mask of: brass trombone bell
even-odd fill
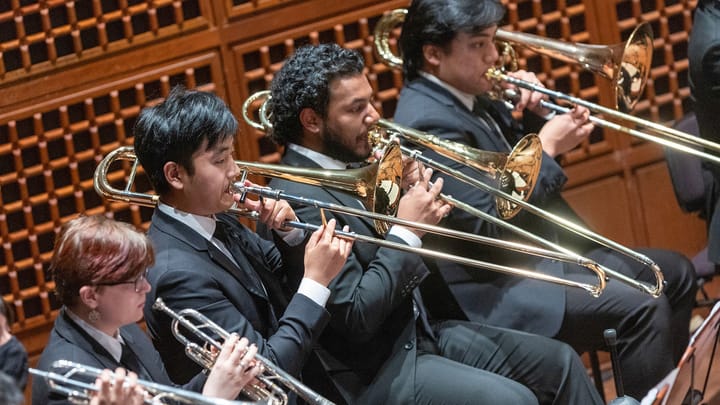
[[[648,23],[641,23],[633,31],[625,42],[613,45],[596,45],[573,43],[526,33],[508,31],[499,28],[496,32],[496,41],[509,43],[526,48],[536,53],[569,63],[579,65],[584,69],[591,71],[611,81],[614,89],[615,107],[623,111],[630,111],[641,97],[651,69],[653,46],[653,33]],[[400,69],[403,63],[402,58],[394,54],[390,46],[390,38],[392,30],[403,23],[407,14],[407,9],[395,9],[384,15],[375,26],[373,42],[378,57],[389,66]],[[516,65],[516,60],[510,61]]]
[[[383,133],[389,133],[412,143],[423,146],[444,156],[470,167],[491,178],[495,181],[498,188],[504,192],[526,201],[530,198],[539,174],[542,158],[542,146],[537,135],[529,134],[520,141],[509,154],[500,152],[492,152],[470,147],[463,144],[446,140],[425,132],[402,126],[385,119],[379,119],[376,125],[368,133],[369,141],[374,147],[387,146],[390,142]],[[253,93],[243,104],[242,116],[250,126],[264,132],[272,128],[272,124],[269,120],[268,106],[271,102],[271,96],[268,90]],[[495,198],[497,210],[502,219],[511,219],[522,209],[516,204],[499,196]],[[258,121],[252,120],[250,110],[258,100],[263,100],[258,109]],[[395,153],[395,147],[389,150],[385,149],[384,153]],[[403,152],[412,153],[407,148],[399,148]],[[372,205],[366,204],[369,210]],[[374,212],[385,212],[375,209]],[[447,202],[454,204],[453,200]]]
[[[410,142],[424,147],[448,158],[473,168],[495,180],[498,189],[521,200],[528,201],[536,184],[542,161],[542,147],[539,137],[535,134],[529,134],[522,138],[509,154],[501,152],[492,152],[475,148],[459,143],[445,140],[437,136],[397,124],[386,119],[380,119],[376,125],[380,128],[384,129],[392,136],[397,136]],[[514,217],[522,208],[509,200],[496,196],[495,201],[498,214],[505,220]],[[379,131],[371,131],[371,143],[380,144],[388,144]],[[408,149],[407,153],[414,153]]]
[[[401,194],[402,172],[403,166],[401,152],[398,143],[393,143],[387,148],[381,159],[363,167],[354,169],[338,170],[300,168],[284,165],[267,164],[236,161],[237,165],[243,172],[312,185],[331,188],[349,193],[359,198],[367,210],[389,216],[396,216]],[[377,232],[383,234],[387,232],[389,228],[388,224],[381,220],[375,220],[374,224]]]

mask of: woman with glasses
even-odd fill
[[[55,361],[63,359],[97,368],[115,370],[122,375],[128,370],[128,380],[140,379],[166,385],[172,385],[159,356],[148,337],[136,323],[142,319],[146,294],[152,288],[146,280],[148,267],[154,263],[154,253],[150,242],[145,235],[135,231],[131,225],[99,216],[84,216],[70,221],[63,226],[56,240],[54,253],[50,265],[57,296],[62,306],[57,317],[48,343],[39,360],[38,369],[49,371]],[[257,348],[235,335],[225,342],[209,375],[200,374],[181,388],[203,393],[208,396],[229,399],[236,398],[244,386],[262,370],[262,366],[253,360]],[[51,391],[44,379],[35,377],[32,386],[32,404],[69,403],[64,396]],[[99,392],[111,393],[118,398],[132,398],[134,393],[103,389]],[[127,390],[136,391],[129,383]]]

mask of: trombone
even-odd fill
[[[406,244],[394,242],[355,233],[336,230],[338,236],[442,260],[448,260],[468,266],[488,269],[494,271],[583,289],[595,296],[599,296],[605,287],[605,273],[599,264],[591,260],[575,255],[567,255],[530,246],[457,231],[433,225],[428,225],[396,218],[392,216],[286,194],[281,191],[258,187],[245,187],[243,181],[238,181],[232,185],[233,190],[242,193],[249,192],[270,198],[283,199],[301,204],[372,219],[376,222],[385,222],[411,227],[446,236],[468,240],[551,259],[577,264],[595,273],[598,278],[598,285],[577,282],[529,270],[495,264],[427,249],[412,247]],[[153,207],[157,204],[158,196],[136,192],[131,190],[139,164],[132,147],[127,146],[116,149],[104,157],[98,165],[94,174],[94,187],[97,193],[105,199]],[[339,179],[348,177],[345,170],[326,170],[291,168],[284,166],[242,162],[236,161],[245,176],[250,172],[260,175],[273,176],[299,182],[326,186]],[[122,191],[112,186],[107,178],[110,165],[119,159],[133,162],[125,187]],[[287,221],[284,226],[313,231],[321,226],[295,221]],[[365,185],[366,190],[372,195],[376,193],[375,189],[388,186],[386,181],[376,181]],[[232,208],[233,213],[256,220],[258,213]],[[400,152],[389,148],[388,156],[394,156],[393,161],[401,161]],[[399,191],[400,185],[390,185],[390,189]],[[370,166],[359,170],[378,170]],[[366,177],[364,173],[358,173],[358,176]],[[325,184],[327,178],[332,180]],[[388,171],[383,168],[380,172]]]
[[[510,44],[518,45],[540,54],[568,63],[580,64],[584,68],[612,81],[615,96],[616,108],[630,112],[641,96],[650,73],[652,56],[653,36],[649,23],[641,23],[633,31],[625,42],[613,45],[597,45],[581,44],[549,39],[541,36],[498,29],[496,33],[496,39],[502,47],[503,55],[501,61],[510,63],[514,71],[517,67],[516,55]],[[383,16],[376,24],[373,35],[373,45],[379,58],[387,65],[401,70],[403,63],[402,59],[394,54],[390,46],[391,31],[403,23],[407,14],[407,9],[394,9]]]
[[[540,171],[542,156],[542,148],[538,135],[530,134],[521,139],[509,154],[500,152],[491,152],[471,147],[460,143],[444,140],[436,136],[425,133],[415,133],[409,131],[403,131],[406,139],[433,150],[449,158],[471,167],[493,179],[502,190],[526,201],[530,198]],[[264,132],[272,127],[267,110],[270,98],[270,90],[263,90],[252,94],[242,105],[242,114],[245,122],[254,128]],[[498,196],[495,201],[500,216],[505,219],[510,219],[518,213],[521,207]],[[254,121],[250,116],[251,105],[262,99],[262,103],[258,109],[258,121]],[[370,131],[370,142],[377,145],[382,137],[382,133],[376,129]],[[379,128],[392,129],[395,124],[381,118],[377,125]],[[376,209],[370,204],[365,204],[369,211],[378,212],[387,212],[390,216],[395,213]],[[402,148],[403,153],[410,154],[408,150]],[[402,169],[400,165],[394,172]],[[329,185],[324,181],[323,185]]]
[[[67,360],[58,360],[53,363],[49,371],[40,370],[33,368],[28,369],[30,373],[44,379],[52,391],[67,397],[69,402],[75,404],[86,404],[90,402],[93,393],[98,392],[98,387],[93,383],[101,374],[103,370]],[[145,399],[144,403],[150,405],[173,403],[178,403],[192,405],[250,405],[269,404],[268,400],[263,400],[251,402],[220,399],[207,397],[195,392],[143,380],[138,380],[136,384],[149,394]]]
[[[207,369],[211,368],[215,361],[216,353],[212,352],[210,348],[221,350],[223,344],[207,334],[204,329],[226,341],[231,334],[198,311],[193,309],[184,309],[178,312],[172,310],[158,297],[151,308],[163,312],[172,318],[171,326],[173,335],[185,346],[186,354],[197,363]],[[256,400],[262,400],[271,405],[284,405],[288,403],[288,395],[277,385],[275,381],[293,391],[310,405],[334,405],[334,403],[318,394],[270,361],[259,354],[255,354],[255,360],[261,363],[265,369],[264,374],[255,377],[263,384],[261,385],[251,383],[243,389],[243,393]],[[184,336],[180,330],[181,326],[191,332],[205,344],[201,346]]]
[[[475,178],[425,156],[420,151],[400,146],[402,152],[430,167],[496,196],[496,200],[505,206],[510,207],[516,212],[521,208],[553,222],[572,232],[630,257],[648,266],[655,276],[656,282],[654,286],[635,280],[623,274],[591,261],[605,274],[610,275],[618,280],[654,297],[659,297],[664,287],[664,277],[659,267],[650,258],[552,213],[541,209],[514,195],[500,188],[493,187]],[[370,133],[371,142],[376,144],[380,142],[391,144],[388,140],[384,140],[379,133],[380,129],[412,142],[425,146],[444,156],[464,164],[480,154],[463,154],[467,151],[453,142],[440,140],[436,136],[417,130],[405,127],[385,119],[380,119],[376,125],[378,130]],[[550,249],[560,252],[581,261],[589,260],[566,248],[475,208],[450,196],[441,194],[440,199],[468,213],[498,225]],[[260,108],[259,115],[260,122],[250,123],[254,128],[272,129],[268,114],[267,106],[270,101],[270,92],[264,92],[265,99]],[[523,179],[517,174],[527,170],[522,166],[532,166],[532,163],[523,163],[528,157],[520,154],[513,164],[512,175],[508,180]],[[245,110],[251,103],[244,103],[243,116],[249,118],[249,113]],[[530,150],[523,146],[515,150]],[[539,166],[540,156],[536,156],[537,164]],[[521,142],[530,139],[538,139],[525,137]],[[253,101],[261,97],[256,94]],[[475,169],[477,165],[469,165]]]
[[[637,26],[625,43],[608,46],[569,43],[525,33],[518,33],[497,29],[496,39],[526,47],[538,53],[569,63],[579,64],[585,69],[595,72],[612,81],[616,96],[616,108],[627,111],[631,110],[641,95],[649,76],[652,54],[652,32],[646,22]],[[720,152],[720,144],[647,120],[590,102],[519,79],[506,74],[503,67],[490,68],[484,75],[497,83],[504,82],[588,108],[591,112],[603,114],[608,117],[641,126],[652,133],[643,132],[609,120],[591,116],[589,120],[598,126],[611,129],[693,155],[720,164],[720,157],[697,148],[703,148],[710,151]],[[389,44],[390,32],[396,26],[402,24],[407,13],[407,9],[396,9],[385,15],[378,21],[374,33],[374,46],[379,58],[387,65],[397,68],[402,67],[402,59],[393,53]],[[561,113],[568,112],[569,108],[543,100],[542,107]],[[516,58],[510,46],[505,46],[501,60],[510,59],[511,66],[517,66]],[[496,91],[496,95],[502,97],[504,91]]]

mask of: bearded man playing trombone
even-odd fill
[[[543,150],[541,170],[530,203],[578,223],[582,223],[560,194],[566,178],[555,157],[573,148],[589,135],[592,125],[587,120],[587,110],[577,107],[570,113],[550,117],[539,103],[544,95],[523,89],[514,109],[524,112],[524,125],[514,120],[506,105],[487,96],[494,84],[483,73],[496,64],[499,56],[494,41],[495,33],[506,10],[497,0],[414,0],[405,19],[400,40],[405,82],[394,117],[397,123],[482,150],[508,153],[520,139],[540,117],[550,119],[539,132]],[[439,269],[469,319],[539,334],[569,343],[579,352],[604,348],[603,331],[607,328],[617,328],[619,355],[628,394],[639,399],[675,366],[688,342],[689,319],[695,296],[694,268],[687,259],[677,253],[656,249],[642,251],[660,266],[667,282],[664,292],[657,300],[611,278],[600,298],[594,298],[580,290],[466,268],[458,264],[438,261],[431,264]],[[655,278],[650,270],[641,264],[608,249],[599,249],[574,235],[558,231],[559,227],[526,212],[519,212],[512,223],[581,254],[637,280],[649,282]],[[569,275],[575,280],[591,279],[591,274],[580,274],[566,264],[487,249],[470,248],[465,244],[436,239],[428,240],[428,245],[485,259],[518,265],[558,276]],[[446,178],[444,192],[494,216],[498,215],[492,195],[454,179]],[[444,224],[451,228],[506,239],[514,237],[498,226],[454,209]],[[475,177],[475,171],[429,151],[426,155]],[[527,81],[540,83],[532,73],[519,71],[512,75]]]
[[[328,371],[347,402],[355,404],[423,404],[430,403],[517,404],[549,403],[598,404],[602,401],[590,382],[576,353],[562,343],[538,336],[459,320],[447,321],[433,318],[426,310],[418,286],[428,282],[429,271],[419,255],[357,241],[342,271],[329,287],[332,292],[327,307],[333,317],[320,339],[321,346],[331,355],[334,362],[327,361]],[[346,165],[366,160],[371,153],[367,133],[380,116],[371,104],[372,90],[364,72],[364,63],[359,53],[331,44],[299,48],[285,63],[272,82],[270,108],[273,140],[286,146],[282,161],[285,165],[322,169],[345,169]],[[397,217],[426,224],[436,224],[451,208],[437,198],[442,188],[442,178],[431,185],[427,182],[433,171],[428,169],[400,200]],[[423,233],[417,229],[395,225],[385,234],[380,234],[367,218],[333,214],[339,224],[348,226],[355,233],[419,247]],[[363,205],[356,197],[330,188],[274,179],[269,186],[291,194],[358,208]],[[295,212],[302,221],[319,224],[324,217],[316,208],[295,205]],[[435,285],[433,299],[442,299],[442,285]]]

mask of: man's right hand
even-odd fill
[[[431,225],[435,225],[450,212],[452,206],[442,201],[439,197],[443,184],[443,178],[438,178],[431,187],[429,182],[433,172],[431,168],[426,168],[417,183],[411,187],[407,193],[401,198],[398,209],[397,217],[406,220]],[[407,228],[419,237],[423,236],[426,232],[413,228]]]
[[[589,136],[594,127],[591,121],[589,121],[589,112],[587,108],[580,106],[575,106],[569,113],[557,115],[546,123],[538,135],[540,137],[544,151],[553,158],[572,149]]]
[[[336,219],[330,219],[327,224],[314,232],[306,244],[304,261],[305,265],[305,277],[309,278],[325,286],[329,284],[341,270],[352,249],[353,241],[336,236],[335,233]],[[343,230],[347,231],[350,229],[346,226]]]

